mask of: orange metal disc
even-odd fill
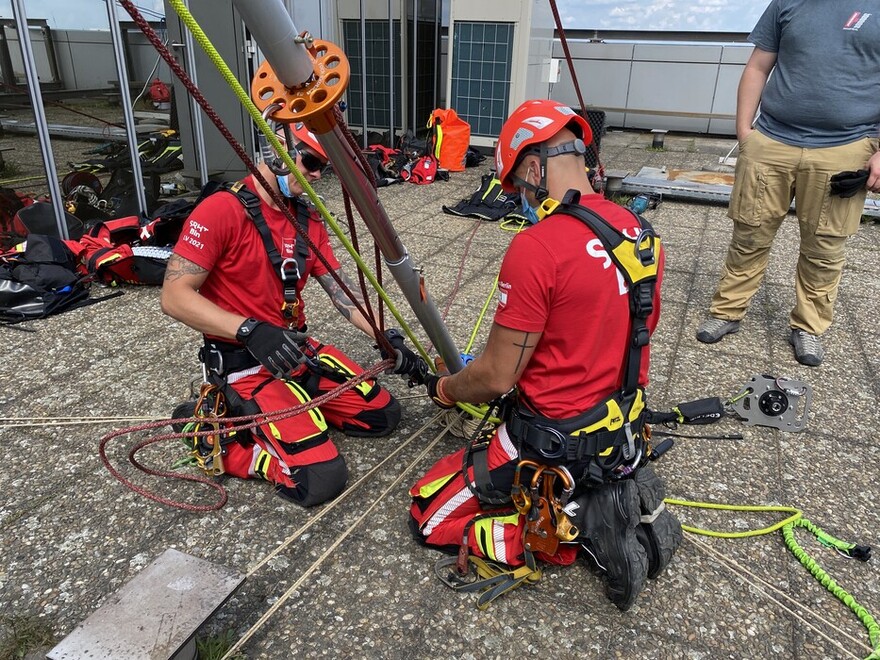
[[[314,77],[300,88],[289,89],[277,78],[268,61],[264,61],[259,67],[251,85],[251,96],[256,106],[262,111],[270,104],[277,103],[282,107],[271,115],[272,120],[282,123],[304,122],[314,133],[327,133],[334,127],[333,107],[344,94],[350,79],[350,68],[347,58],[342,50],[331,42],[315,39],[307,50],[313,59]]]

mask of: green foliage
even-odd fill
[[[25,657],[29,652],[46,647],[54,646],[55,642],[54,635],[49,624],[44,620],[36,616],[11,615],[0,618],[0,660],[19,660]]]
[[[220,660],[234,644],[236,640],[235,632],[230,629],[221,634],[199,637],[196,640],[199,660]],[[237,652],[235,655],[231,656],[232,660],[246,660],[246,655]]]
[[[616,193],[611,195],[607,198],[611,201],[623,207],[627,207],[633,198],[634,196]]]

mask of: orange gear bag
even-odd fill
[[[452,171],[463,171],[465,167],[466,156],[470,141],[470,124],[459,117],[454,109],[441,109],[432,111],[426,127],[432,130],[433,142],[433,152],[439,162],[440,167]]]

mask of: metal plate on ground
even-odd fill
[[[105,603],[48,653],[49,660],[69,660],[85,658],[125,658],[129,660],[158,660],[170,658],[186,645],[201,625],[224,603],[245,579],[242,575],[226,567],[203,560],[169,548],[130,581],[109,597]]]
[[[635,176],[629,175],[616,185],[615,191],[625,194],[658,193],[670,199],[689,200],[716,203],[725,205],[729,203],[733,184],[734,174],[702,171],[670,170],[645,166]],[[868,198],[865,202],[862,215],[875,218],[880,217],[880,199]],[[790,207],[791,212],[795,210],[794,201]]]

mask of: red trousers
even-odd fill
[[[251,430],[249,439],[227,444],[224,448],[223,462],[226,473],[241,478],[262,478],[277,485],[280,493],[302,504],[312,505],[333,497],[344,488],[347,475],[344,460],[329,437],[328,424],[350,435],[373,436],[386,435],[393,431],[400,419],[400,406],[388,391],[371,379],[308,411],[276,421],[265,423]],[[276,379],[262,367],[227,376],[230,385],[244,400],[253,400],[264,414],[308,403],[314,398],[335,388],[350,377],[363,372],[362,368],[334,346],[320,344],[311,340],[322,364],[335,369],[339,376],[332,378],[312,372],[304,367],[288,379]]]
[[[412,501],[410,512],[426,544],[450,550],[466,542],[471,554],[513,566],[525,564],[523,537],[526,519],[512,507],[493,510],[485,507],[469,489],[462,472],[464,448],[437,461],[410,490]],[[491,439],[487,451],[488,468],[496,490],[509,492],[512,485],[515,468],[521,459],[503,424]],[[576,546],[561,546],[553,557],[538,552],[538,558],[545,562],[566,565],[574,562],[577,552]],[[469,471],[469,479],[473,482],[473,467]]]

